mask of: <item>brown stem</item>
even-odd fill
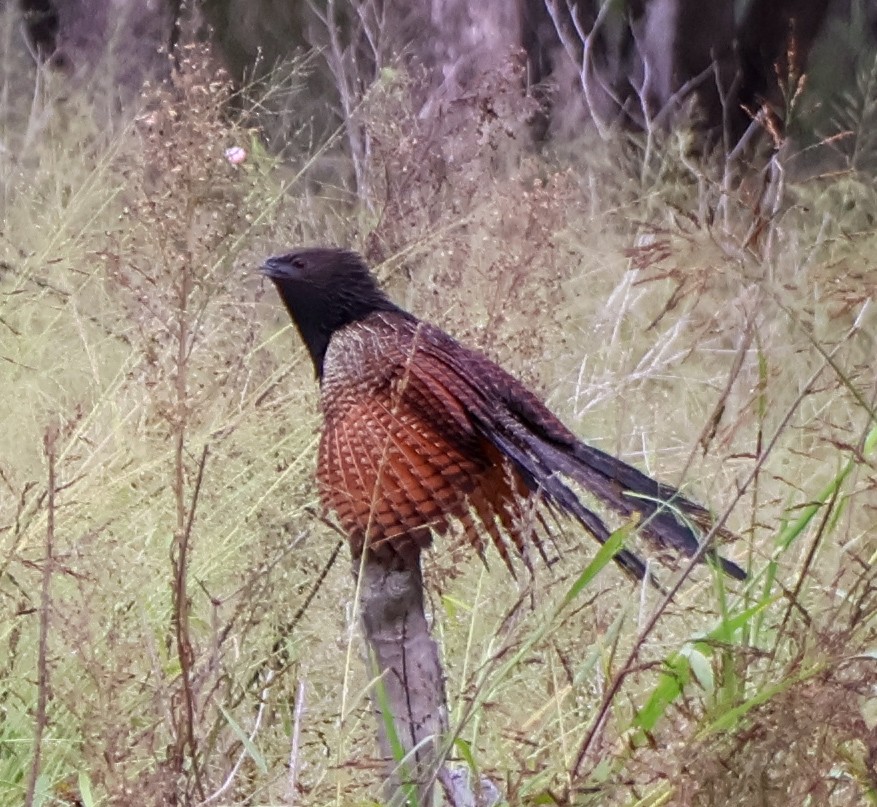
[[[175,639],[180,666],[184,712],[184,725],[178,734],[175,752],[175,760],[178,770],[182,770],[182,760],[184,749],[188,749],[197,791],[203,800],[204,795],[197,758],[197,745],[194,728],[195,720],[195,700],[192,685],[192,669],[194,658],[189,627],[189,601],[187,587],[187,574],[189,554],[189,544],[209,447],[205,445],[199,462],[196,480],[188,513],[184,509],[182,515],[182,526],[175,537],[174,580],[173,598]],[[177,457],[182,464],[182,456],[180,451]],[[181,490],[177,501],[183,497]]]
[[[44,444],[48,467],[47,520],[45,547],[45,557],[42,572],[37,669],[38,675],[38,697],[35,721],[34,746],[33,758],[29,774],[25,802],[26,807],[32,807],[41,764],[42,743],[47,723],[47,705],[49,694],[49,673],[47,661],[47,651],[49,624],[50,596],[50,586],[53,567],[53,551],[55,527],[56,459],[55,449],[57,434],[55,428],[49,428],[44,435]]]

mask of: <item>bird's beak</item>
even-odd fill
[[[270,257],[259,267],[258,271],[265,276],[272,279],[280,278],[284,276],[283,265],[279,259],[275,257]]]

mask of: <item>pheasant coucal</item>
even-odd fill
[[[541,537],[546,528],[536,504],[572,517],[602,543],[611,535],[603,521],[583,504],[568,483],[576,484],[625,517],[640,517],[640,531],[655,544],[691,556],[700,546],[692,524],[706,529],[711,517],[704,508],[624,462],[582,442],[520,382],[483,355],[462,345],[438,328],[413,316],[390,301],[358,254],[333,248],[308,248],[268,259],[260,270],[273,281],[310,354],[320,385],[324,424],[318,453],[317,480],[323,505],[336,514],[349,538],[354,558],[366,547],[377,557],[391,558],[428,545],[433,534],[446,534],[452,521],[460,522],[466,538],[481,554],[488,534],[513,574],[509,547],[528,564],[533,548],[543,553]],[[624,549],[614,558],[629,574],[641,579],[647,571],[641,558]],[[744,570],[712,552],[710,556],[730,577],[745,579]]]

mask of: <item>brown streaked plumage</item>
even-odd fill
[[[641,532],[659,547],[692,556],[699,544],[691,524],[707,527],[710,513],[674,488],[657,482],[628,464],[580,441],[531,391],[489,359],[391,303],[358,255],[340,249],[301,249],[267,260],[261,269],[273,282],[309,350],[320,385],[324,420],[316,474],[323,504],[336,514],[349,537],[355,558],[367,545],[373,554],[387,557],[429,544],[432,536],[446,533],[453,519],[462,523],[467,540],[481,553],[487,535],[512,571],[510,548],[526,562],[531,548],[541,552],[540,533],[546,528],[540,517],[525,517],[536,502],[575,519],[602,543],[611,533],[600,518],[584,506],[567,481],[575,483],[623,516],[641,518]],[[615,559],[627,572],[641,579],[646,567],[634,553],[623,549]],[[711,552],[710,557],[735,579],[746,578],[743,569]]]

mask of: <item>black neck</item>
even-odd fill
[[[367,290],[351,287],[336,290],[332,296],[303,285],[289,290],[278,283],[278,291],[307,348],[314,366],[316,379],[322,380],[325,355],[332,337],[336,331],[348,325],[361,320],[378,311],[404,312],[394,304],[376,287]]]

